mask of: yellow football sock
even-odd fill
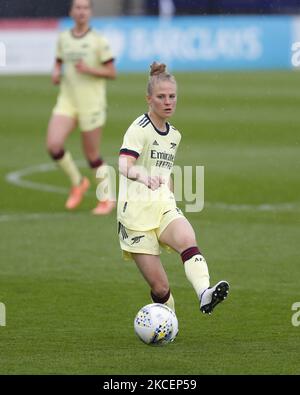
[[[205,259],[202,255],[198,254],[188,260],[184,262],[184,267],[186,276],[192,285],[199,299],[204,290],[208,288],[210,284],[209,279],[209,274],[207,264]]]
[[[169,293],[169,296],[167,300],[165,301],[164,301],[157,297],[151,292],[151,299],[153,303],[160,303],[164,304],[174,311],[175,313],[175,304],[174,299],[171,293],[171,292],[168,291],[168,294],[163,298],[162,299],[165,299]]]
[[[67,151],[61,159],[57,160],[57,163],[59,166],[70,179],[71,181],[72,186],[78,186],[82,180],[82,176],[70,153],[70,152]]]
[[[166,305],[175,312],[175,304],[174,299],[171,293],[170,292],[170,296],[169,298],[164,304]]]

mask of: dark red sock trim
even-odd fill
[[[201,253],[198,247],[196,246],[195,246],[187,249],[181,253],[181,256],[183,263],[188,260],[192,258],[192,257],[196,255],[201,254]]]
[[[170,289],[169,289],[166,295],[162,297],[156,296],[151,290],[151,297],[153,301],[153,302],[163,304],[167,302],[170,296]]]
[[[65,153],[65,152],[63,149],[57,153],[55,153],[49,152],[49,153],[53,160],[57,161],[58,160],[62,159],[64,157]]]
[[[89,161],[89,164],[92,169],[94,169],[100,167],[102,165],[103,165],[104,162],[102,158],[99,158],[94,161]]]

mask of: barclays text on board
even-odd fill
[[[257,69],[286,68],[291,67],[290,56],[290,50],[292,39],[292,17],[285,17],[269,16],[267,17],[178,17],[171,20],[162,20],[152,17],[106,18],[93,20],[93,26],[104,33],[109,40],[115,53],[120,71],[144,71],[154,59],[165,61],[175,70],[243,69]],[[71,21],[65,18],[59,26],[63,29],[71,26]]]
[[[176,17],[171,20],[163,20],[153,17],[96,18],[92,22],[92,27],[103,32],[110,42],[116,57],[118,72],[145,72],[153,60],[164,61],[172,71],[231,70],[279,69],[300,68],[299,54],[300,32],[300,17],[294,16],[254,16],[232,17],[222,16],[198,17]],[[8,20],[0,21],[0,74],[51,73],[55,56],[55,48],[59,31],[71,27],[73,22],[68,18],[48,21],[27,21],[25,29],[22,22]]]

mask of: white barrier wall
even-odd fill
[[[5,74],[10,73],[14,74],[35,73],[49,73],[53,64],[55,51],[56,41],[59,30],[59,20],[0,20],[0,74]]]
[[[35,31],[12,31],[1,33],[1,39],[2,43],[5,43],[6,54],[5,59],[5,65],[0,69],[0,73],[49,73],[52,67],[54,59],[56,38],[57,38],[57,32],[42,31],[37,30]]]

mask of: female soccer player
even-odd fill
[[[70,15],[76,23],[72,29],[61,33],[58,40],[55,65],[52,75],[53,84],[60,84],[60,92],[48,126],[47,141],[47,148],[51,156],[70,179],[72,187],[69,197],[66,203],[66,209],[73,210],[80,204],[85,193],[90,185],[88,178],[82,176],[69,151],[65,151],[64,146],[66,140],[78,123],[81,130],[83,150],[91,168],[95,170],[98,176],[107,177],[104,181],[108,184],[109,173],[99,151],[99,146],[102,129],[106,119],[106,79],[113,79],[116,75],[113,56],[106,40],[90,28],[90,20],[92,13],[92,7],[91,0],[72,0]],[[94,214],[108,214],[115,206],[115,200],[106,195],[93,211]]]
[[[149,111],[135,120],[125,134],[119,157],[120,183],[118,206],[118,229],[121,248],[125,259],[132,257],[151,289],[151,297],[153,302],[165,304],[174,310],[174,300],[171,293],[167,276],[160,259],[160,244],[170,247],[180,254],[184,265],[185,272],[195,291],[200,303],[200,310],[204,313],[210,314],[216,305],[226,298],[229,290],[229,284],[225,281],[219,281],[214,287],[209,286],[209,274],[207,264],[198,247],[194,231],[190,223],[176,206],[174,195],[170,188],[171,184],[170,177],[176,153],[181,137],[179,132],[166,121],[175,111],[177,99],[177,85],[174,77],[167,72],[164,64],[152,63],[151,68],[147,96]]]

